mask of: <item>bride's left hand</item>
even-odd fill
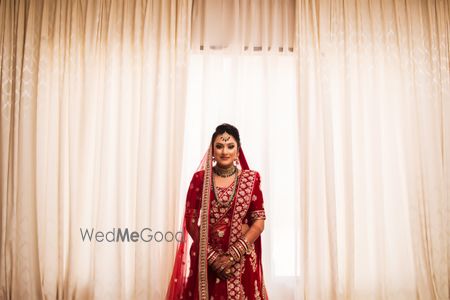
[[[242,224],[242,227],[241,232],[242,236],[246,236],[245,235],[249,230],[250,226],[249,228],[249,225],[245,224]]]

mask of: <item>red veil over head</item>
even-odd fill
[[[206,262],[209,224],[209,212],[210,196],[212,181],[212,169],[213,165],[212,158],[212,147],[210,146],[203,157],[201,162],[195,174],[201,174],[203,173],[203,185],[199,221],[197,222],[200,238],[195,241],[188,232],[186,221],[188,218],[188,208],[185,208],[183,223],[183,239],[179,244],[176,253],[175,261],[171,278],[166,296],[166,300],[181,299],[209,299],[208,295],[207,260]],[[241,146],[239,149],[238,164],[242,170],[250,170]],[[255,243],[256,251],[260,251],[260,237]]]

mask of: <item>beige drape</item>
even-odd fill
[[[174,200],[178,193],[178,185],[172,183],[180,181],[180,152],[184,126],[185,73],[189,34],[190,1],[0,1],[1,80],[1,206],[0,299],[85,299],[142,298],[159,299],[164,295],[170,271],[167,265],[175,252],[162,243],[108,243],[82,242],[79,228],[93,228],[105,231],[120,227],[136,231],[148,226],[154,231],[171,229],[178,207]]]
[[[0,0],[1,131],[0,229],[0,299],[163,299],[177,244],[168,242],[104,243],[81,241],[80,228],[139,230],[149,226],[154,232],[179,229],[184,197],[189,180],[218,122],[230,122],[238,125],[249,164],[261,173],[268,218],[263,236],[264,276],[271,299],[449,299],[450,106],[449,31],[450,4],[444,0],[402,0],[193,1],[22,1]]]
[[[191,47],[194,50],[219,50],[230,53],[238,51],[251,51],[280,52],[293,51],[295,44],[295,0],[280,0],[276,1],[268,0],[255,1],[247,0],[197,0],[193,1],[192,22]]]
[[[301,236],[300,267],[302,274],[300,292],[305,299],[449,299],[449,249],[450,136],[449,1],[328,1],[303,1],[297,2],[299,47],[298,60],[298,91],[301,150]]]

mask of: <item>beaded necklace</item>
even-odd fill
[[[219,198],[216,187],[214,177],[213,178],[212,182],[214,194],[215,195],[216,203],[214,203],[216,207],[220,207],[224,208],[229,207],[233,200],[235,196],[237,188],[238,179],[238,175],[235,171],[235,177],[233,185],[233,189],[232,194],[228,200],[224,202],[220,201]]]

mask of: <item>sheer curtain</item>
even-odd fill
[[[204,0],[193,1],[191,45],[194,50],[222,50],[222,52],[259,51],[270,52],[275,52],[292,51],[295,45],[295,25],[296,19],[295,4],[295,0],[263,1],[252,1],[246,0],[242,1]]]
[[[297,164],[298,160],[298,133],[296,121],[296,77],[295,56],[262,56],[209,53],[203,54],[192,54],[190,58],[186,120],[184,157],[192,158],[183,160],[183,181],[180,190],[185,190],[192,173],[201,157],[198,155],[206,150],[211,135],[217,125],[226,122],[236,125],[240,131],[242,146],[251,169],[261,172],[262,179],[261,185],[265,198],[265,208],[269,217],[262,239],[263,245],[264,275],[268,289],[273,288],[272,279],[295,274],[295,268],[289,259],[297,259],[294,252],[296,240],[292,239],[299,225],[294,210],[299,207],[298,174]],[[180,204],[184,201],[185,194],[180,196]],[[285,211],[288,206],[291,212]],[[276,293],[270,293],[277,298]]]
[[[195,170],[199,156],[207,147],[211,134],[217,125],[224,122],[235,124],[240,131],[242,145],[251,168],[260,172],[262,179],[261,185],[265,199],[265,207],[268,217],[262,239],[262,250],[264,277],[269,296],[276,299],[286,298],[293,299],[296,286],[296,278],[301,274],[294,263],[299,259],[297,248],[300,241],[298,235],[300,226],[299,177],[299,134],[297,120],[297,59],[295,49],[295,1],[228,1],[214,0],[194,2],[188,80],[185,141],[184,157],[197,157],[197,159],[183,159],[183,178],[187,179],[182,184],[180,191],[188,185],[189,173]],[[185,195],[180,197],[182,203]]]
[[[185,148],[185,158],[206,147],[207,137],[216,124],[225,121],[234,123],[241,129],[243,142],[251,166],[261,172],[268,219],[263,238],[263,259],[269,295],[276,298],[297,299],[447,299],[449,295],[449,226],[448,222],[450,181],[449,174],[449,35],[449,5],[442,1],[309,1],[284,1],[211,1],[194,4],[188,88],[188,100],[186,140],[203,147]],[[291,7],[295,6],[295,24],[289,27]],[[184,159],[185,169],[195,169]],[[280,24],[269,20],[285,20]]]
[[[449,3],[445,1],[305,1],[297,2],[298,54],[298,117],[300,130],[301,210],[301,239],[299,251],[301,276],[301,284],[297,288],[302,299],[449,299],[449,204],[450,180],[449,173],[450,133],[449,27]]]
[[[115,228],[128,228],[133,231],[148,227],[154,232],[171,230],[177,215],[176,198],[181,171],[181,150],[184,127],[185,80],[191,5],[189,1],[0,1],[1,103],[1,201],[0,299],[160,299],[164,295],[170,273],[167,263],[174,255],[167,243],[88,242],[81,239],[80,229],[93,229],[107,232]]]

